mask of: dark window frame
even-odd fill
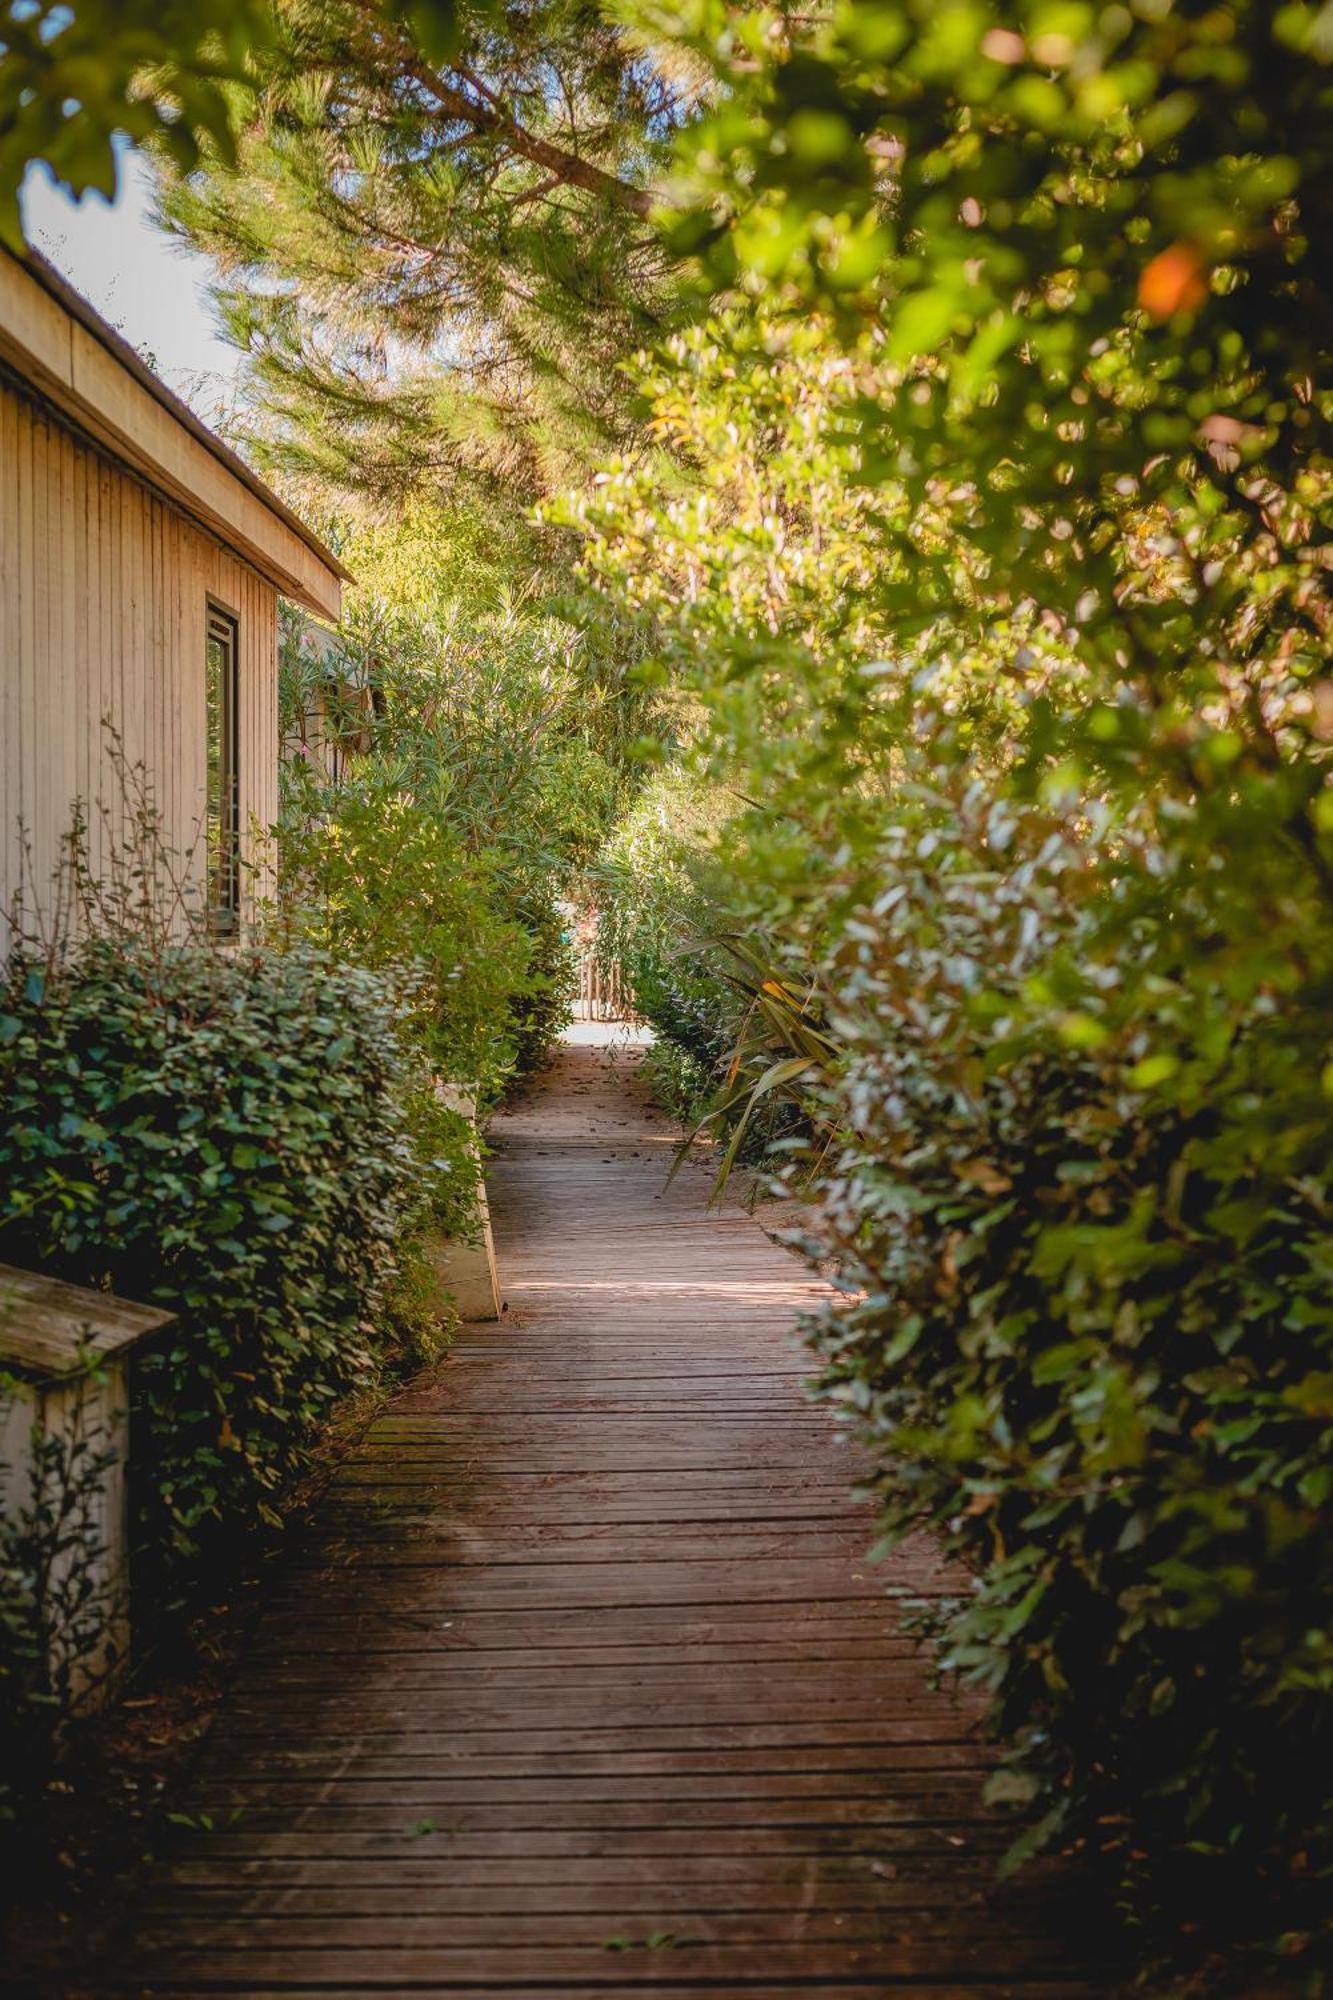
[[[240,757],[239,752],[240,630],[238,616],[210,598],[206,603],[205,660],[207,796],[206,805],[207,921],[214,935],[232,936],[239,930],[241,909]],[[211,655],[214,645],[221,649],[215,777],[213,661]]]

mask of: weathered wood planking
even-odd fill
[[[86,1357],[110,1358],[149,1334],[163,1330],[173,1322],[174,1314],[7,1264],[0,1264],[0,1365],[43,1380],[82,1372]]]
[[[174,1324],[174,1314],[6,1264],[0,1264],[0,1515],[20,1517],[68,1501],[62,1544],[53,1554],[50,1581],[52,1592],[71,1589],[76,1573],[100,1615],[84,1619],[80,1642],[61,1633],[58,1619],[49,1641],[48,1661],[55,1685],[68,1673],[70,1691],[87,1703],[105,1698],[129,1654],[128,1353],[135,1343]],[[83,1452],[101,1468],[93,1487],[75,1496],[61,1496],[43,1445],[58,1443],[65,1463]]]
[[[927,1595],[947,1585],[932,1549],[918,1545],[878,1568],[865,1560],[870,1519],[851,1495],[858,1457],[800,1386],[808,1365],[791,1332],[810,1277],[740,1212],[708,1213],[704,1169],[664,1186],[670,1136],[623,1053],[567,1048],[539,1092],[497,1125],[491,1192],[509,1312],[501,1327],[466,1327],[449,1362],[403,1394],[333,1481],[312,1534],[276,1590],[198,1773],[188,1811],[202,1823],[147,1892],[109,1985],[184,2000],[206,1995],[504,1994],[508,2000],[705,1992],[760,2000],[795,1990],[1084,2000],[1111,1990],[1060,1924],[1061,1877],[1000,1891],[993,1872],[1006,1830],[979,1802],[989,1758],[971,1708],[936,1691],[889,1593]]]

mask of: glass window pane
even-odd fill
[[[235,929],[239,913],[239,806],[236,746],[238,645],[235,622],[223,614],[209,610],[206,645],[207,746],[206,851],[208,916],[211,926],[220,932]]]

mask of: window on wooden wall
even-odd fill
[[[206,817],[207,905],[210,928],[219,933],[231,933],[238,927],[240,910],[240,799],[238,762],[239,664],[239,638],[236,618],[209,604],[206,633],[207,744],[207,804]]]

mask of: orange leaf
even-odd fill
[[[1138,302],[1154,319],[1165,320],[1182,311],[1195,311],[1204,303],[1208,292],[1208,271],[1201,254],[1188,242],[1178,241],[1157,255],[1141,272],[1138,290]]]

